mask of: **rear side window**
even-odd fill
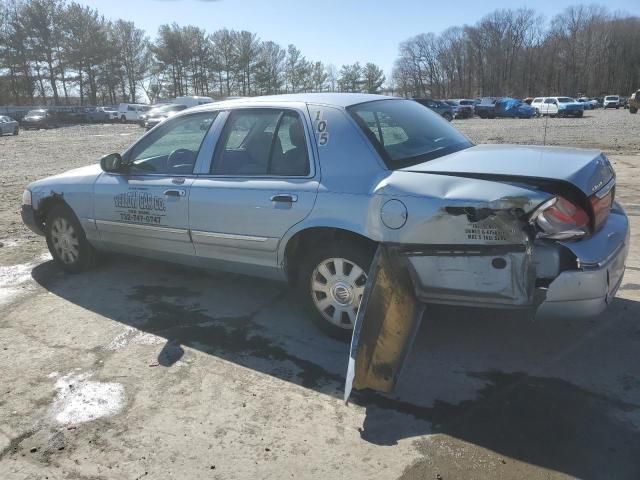
[[[415,102],[408,100],[378,100],[348,107],[348,110],[385,161],[388,167],[393,169],[402,168],[437,158],[473,146],[470,142],[457,130],[439,116]]]
[[[218,144],[210,173],[216,175],[245,176],[308,176],[310,171],[306,137],[301,120],[295,112],[272,109],[234,110],[228,119]]]

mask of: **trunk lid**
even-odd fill
[[[479,145],[442,157],[402,169],[406,171],[509,181],[523,181],[527,183],[525,179],[568,182],[580,190],[588,197],[607,184],[615,175],[607,158],[599,151],[557,147],[506,145]]]

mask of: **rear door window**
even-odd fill
[[[302,123],[297,113],[290,111],[271,109],[234,110],[227,121],[216,150],[210,173],[216,175],[243,176],[307,176],[310,171],[306,137]]]

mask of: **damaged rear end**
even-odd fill
[[[407,204],[408,223],[379,246],[356,322],[352,344],[345,399],[353,387],[389,392],[393,390],[424,312],[424,304],[437,303],[452,305],[515,309],[535,315],[593,315],[601,312],[613,297],[622,279],[628,246],[628,221],[620,206],[615,203],[615,175],[607,159],[600,152],[538,147],[500,146],[480,146],[394,172],[379,192],[385,198],[396,196]],[[420,198],[407,195],[418,190],[425,192]]]

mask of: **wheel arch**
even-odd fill
[[[37,207],[35,211],[37,220],[44,232],[45,225],[47,216],[52,209],[57,206],[63,206],[70,210],[77,218],[77,216],[70,205],[64,198],[63,194],[54,192],[52,194],[42,198],[38,202]]]
[[[288,280],[291,282],[296,280],[303,253],[320,245],[326,242],[352,242],[362,246],[364,248],[370,250],[373,256],[374,251],[379,242],[348,227],[335,227],[316,225],[300,229],[291,235],[283,244],[281,248],[281,262]]]

